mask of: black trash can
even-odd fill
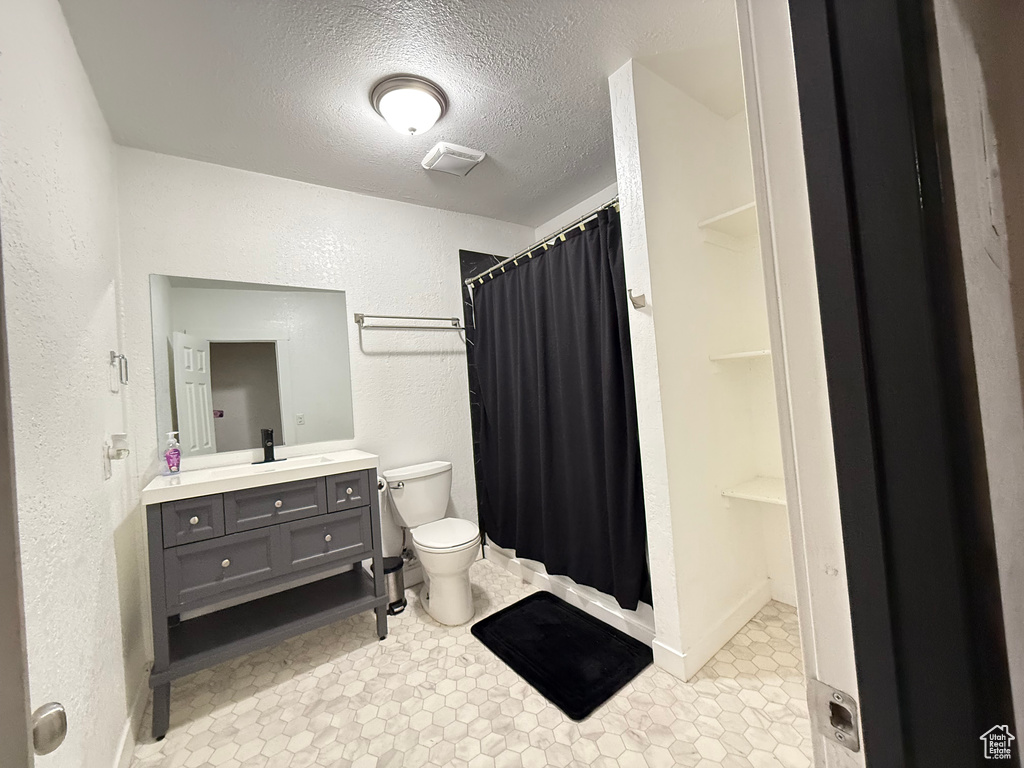
[[[404,562],[402,557],[383,557],[383,568],[388,605],[387,613],[393,616],[402,613],[407,605],[404,584]]]

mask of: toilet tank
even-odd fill
[[[452,463],[444,461],[434,461],[416,465],[388,470],[382,473],[389,489],[393,510],[402,526],[412,528],[444,518],[450,494],[452,471]]]

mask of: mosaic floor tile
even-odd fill
[[[796,610],[778,602],[769,603],[688,684],[650,666],[582,723],[574,723],[532,689],[470,634],[469,625],[448,629],[431,620],[411,589],[409,606],[401,616],[389,618],[389,637],[378,642],[372,613],[360,615],[195,674],[172,685],[171,727],[164,741],[152,742],[147,711],[142,739],[135,752],[131,768],[301,768],[308,765],[341,768],[417,768],[422,765],[461,768],[575,768],[579,766],[657,768],[810,768],[811,750]],[[494,564],[480,560],[470,570],[478,619],[537,590]]]

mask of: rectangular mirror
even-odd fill
[[[277,446],[354,438],[345,292],[155,275],[150,275],[158,438],[162,447],[169,431],[178,431],[182,457],[259,448],[261,428],[273,428]]]

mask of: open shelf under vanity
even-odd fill
[[[360,566],[347,572],[183,621],[169,628],[170,667],[160,675],[154,675],[155,684],[180,677],[218,663],[327,625],[339,620],[377,607],[382,601],[375,594],[373,581]]]

